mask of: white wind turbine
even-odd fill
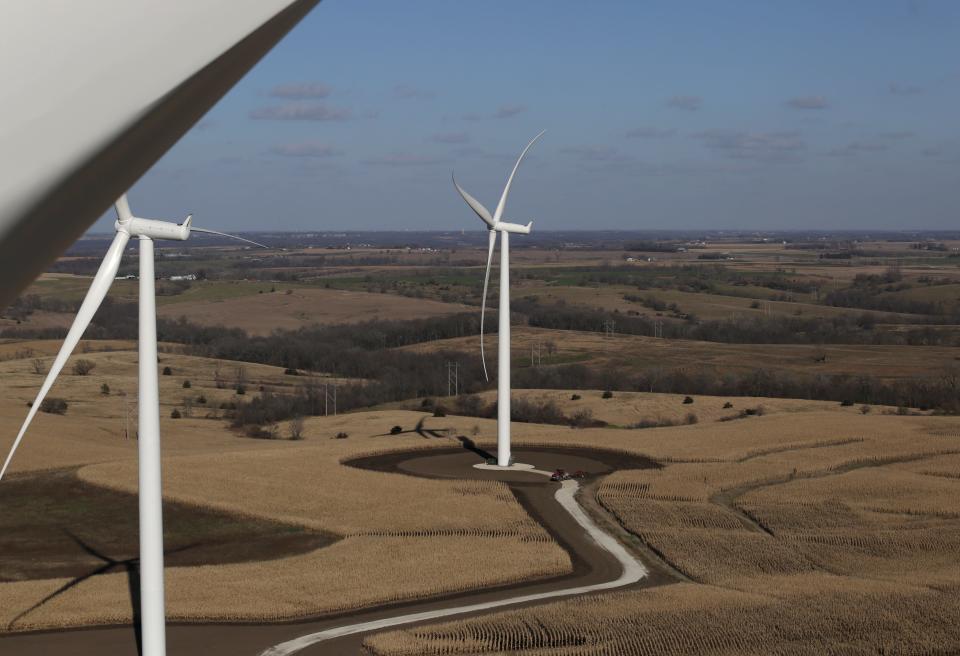
[[[44,399],[105,297],[117,273],[124,250],[131,236],[139,239],[139,278],[138,395],[139,407],[138,428],[141,639],[143,656],[165,656],[165,606],[164,593],[162,501],[154,264],[154,239],[187,240],[191,232],[209,233],[233,238],[266,248],[261,244],[223,233],[191,227],[192,215],[187,216],[183,224],[133,217],[125,195],[114,204],[117,217],[115,225],[116,234],[82,304],[63,344],[57,355],[0,471],[1,480],[27,429]]]
[[[498,352],[498,389],[497,406],[498,410],[497,465],[501,467],[511,466],[510,424],[510,312],[509,289],[509,233],[530,234],[532,221],[525,225],[500,221],[514,177],[523,158],[532,145],[544,134],[545,130],[534,137],[522,151],[509,177],[493,215],[478,201],[458,185],[454,176],[453,183],[462,198],[488,227],[488,253],[482,299],[480,340],[481,356],[485,377],[489,380],[485,361],[483,331],[487,293],[492,259],[498,233],[502,234],[500,266]]]

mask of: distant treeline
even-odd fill
[[[729,343],[790,344],[846,344],[931,345],[960,346],[960,337],[953,333],[931,327],[922,327],[899,331],[875,330],[876,318],[872,315],[866,314],[861,316],[809,317],[787,316],[754,316],[712,320],[663,321],[663,336],[667,338]],[[525,297],[514,302],[514,309],[525,316],[530,326],[554,329],[601,332],[606,321],[614,321],[616,333],[637,335],[654,335],[653,319],[563,304],[546,305]]]
[[[944,370],[926,378],[885,381],[866,375],[811,375],[759,368],[745,371],[721,371],[708,367],[671,369],[667,368],[650,368],[639,372],[626,369],[599,370],[586,365],[572,364],[551,367],[525,368],[514,372],[512,382],[516,388],[569,389],[591,389],[727,396],[751,396],[835,401],[937,410],[952,414],[960,412],[960,371]]]

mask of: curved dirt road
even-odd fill
[[[629,585],[653,585],[671,580],[655,571],[649,574],[646,567],[587,516],[575,499],[576,483],[560,487],[531,472],[485,473],[471,467],[479,458],[468,450],[447,450],[389,455],[348,463],[363,468],[437,478],[494,478],[506,482],[520,503],[569,552],[574,571],[562,577],[495,587],[423,601],[416,601],[298,622],[266,624],[172,624],[168,626],[168,653],[172,656],[224,656],[268,654],[341,654],[353,656],[359,653],[365,635],[389,627],[431,622],[447,617],[480,614],[506,607],[514,608],[578,594],[586,594]],[[137,652],[133,627],[111,627],[17,635],[0,638],[0,655],[47,656],[53,651],[84,656],[105,653],[136,656]],[[534,463],[543,468],[582,469],[592,475],[602,475],[617,469],[651,467],[654,463],[616,453],[578,449],[516,449],[517,460]]]

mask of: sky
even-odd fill
[[[960,229],[960,3],[951,1],[652,1],[484,0],[324,0],[133,188],[130,198],[136,215],[173,219],[193,211],[197,225],[229,230],[481,230],[481,224],[456,193],[449,178],[454,170],[461,185],[492,210],[519,150],[542,128],[548,131],[524,161],[511,192],[504,218],[520,222],[535,221],[535,229],[753,229]],[[109,230],[112,219],[99,221],[93,231]]]

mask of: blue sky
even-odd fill
[[[960,228],[960,127],[960,2],[938,2],[659,2],[535,0],[467,2],[443,0],[325,0],[139,182],[130,198],[139,215],[177,217],[194,210],[198,224],[236,230],[480,229],[480,224],[449,184],[452,168],[463,186],[492,209],[516,154],[539,129],[549,130],[521,168],[505,214],[512,221],[536,220],[536,228],[885,229]]]

